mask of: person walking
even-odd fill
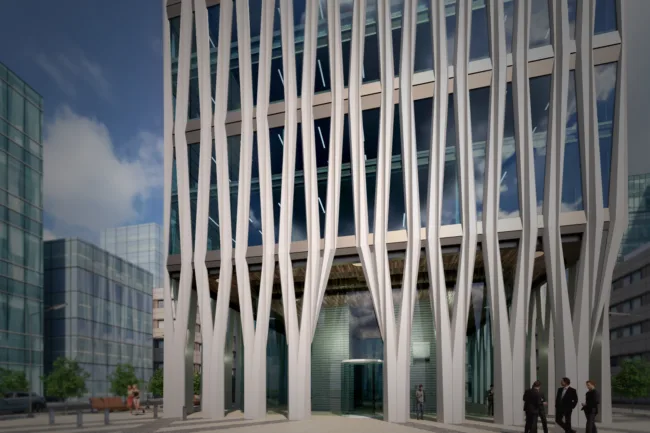
[[[597,428],[595,424],[595,419],[599,411],[598,407],[600,403],[600,397],[599,393],[596,389],[595,381],[589,380],[586,383],[586,385],[588,390],[585,397],[585,403],[582,404],[582,410],[584,411],[586,418],[586,422],[585,433],[597,433]]]
[[[537,425],[540,409],[543,405],[542,399],[542,395],[540,391],[541,383],[538,379],[533,384],[531,389],[526,390],[523,396],[524,406],[524,410],[526,414],[526,418],[525,433],[537,433]]]
[[[542,405],[540,408],[539,415],[539,419],[541,420],[543,431],[544,433],[548,433],[547,412],[547,405],[548,405],[545,394],[540,390],[541,397],[542,401]]]
[[[425,395],[422,384],[420,384],[416,391],[415,395],[416,399],[416,418],[419,419],[424,419],[424,411]]]
[[[133,392],[132,385],[128,385],[127,388],[127,406],[130,411],[131,414],[133,414]]]
[[[577,391],[569,385],[571,382],[569,378],[565,377],[561,379],[560,386],[557,391],[555,404],[556,414],[556,424],[562,428],[565,433],[575,433],[576,429],[572,429],[571,421],[572,413],[578,402]]]
[[[136,412],[140,412],[141,409],[140,404],[140,391],[137,384],[132,385],[133,395],[133,401]],[[142,413],[144,413],[144,410],[142,410]]]
[[[494,386],[492,383],[487,393],[488,413],[488,416],[494,416],[494,394],[495,396],[494,390]]]

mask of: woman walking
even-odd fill
[[[133,399],[136,412],[140,412],[141,408],[140,407],[140,391],[137,384],[134,384],[132,389],[133,391]],[[144,410],[142,410],[142,413],[144,413]]]
[[[131,414],[133,414],[133,398],[134,400],[133,393],[133,387],[130,385],[128,385],[127,388],[127,406],[129,409]]]

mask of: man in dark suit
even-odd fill
[[[570,378],[564,377],[561,381],[561,386],[557,391],[555,404],[556,412],[556,424],[564,429],[565,433],[575,433],[576,430],[572,429],[571,422],[572,411],[576,406],[578,402],[578,399],[576,390],[570,386]]]
[[[598,392],[595,387],[595,381],[590,380],[585,383],[589,391],[586,394],[585,401],[582,405],[582,409],[584,412],[587,420],[585,429],[586,433],[597,433],[597,429],[595,424],[595,420],[596,416],[599,412],[598,407],[600,403],[600,396]]]
[[[539,413],[543,406],[543,402],[542,395],[540,391],[541,385],[541,381],[535,381],[531,389],[526,390],[523,396],[524,406],[524,410],[526,414],[526,418],[525,433],[537,433],[537,425]]]

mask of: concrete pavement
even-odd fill
[[[469,420],[460,425],[447,425],[438,423],[433,420],[418,421],[414,420],[404,425],[391,424],[378,420],[359,417],[348,417],[316,413],[309,420],[290,422],[281,414],[269,413],[265,420],[252,421],[244,420],[241,412],[230,413],[224,420],[212,420],[201,417],[201,412],[190,415],[186,421],[164,418],[164,412],[159,419],[153,419],[151,412],[144,415],[131,415],[127,413],[111,413],[109,425],[104,425],[103,414],[84,414],[83,428],[76,428],[76,415],[58,415],[54,426],[48,426],[48,414],[41,414],[32,419],[21,419],[0,421],[0,431],[4,433],[41,433],[46,432],[59,433],[86,432],[109,433],[297,433],[343,433],[347,432],[364,433],[422,433],[426,432],[441,433],[483,433],[487,432],[504,433],[514,433],[523,431],[523,427],[502,426],[483,420]],[[650,418],[624,414],[616,414],[614,425],[599,425],[599,430],[603,433],[649,433]],[[557,432],[561,430],[551,424],[549,428],[550,432]]]

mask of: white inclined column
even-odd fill
[[[453,423],[453,404],[458,399],[455,392],[462,392],[459,387],[454,386],[451,372],[454,361],[452,350],[453,343],[441,246],[441,231],[444,179],[446,131],[448,110],[448,74],[445,3],[432,0],[429,5],[432,28],[432,42],[434,63],[435,87],[432,115],[432,139],[430,145],[427,208],[427,232],[426,253],[430,282],[429,293],[433,312],[436,341],[436,381],[438,388],[445,392],[437,392],[437,416],[439,421],[445,423]]]
[[[213,323],[211,308],[204,308],[211,314],[210,319],[202,324],[202,329],[211,325],[211,340],[209,348],[203,347],[203,367],[202,380],[203,384],[202,409],[209,417],[218,418],[225,416],[225,386],[230,372],[224,371],[224,350],[228,324],[229,304],[233,273],[232,257],[233,257],[229,169],[228,164],[228,144],[225,124],[227,103],[215,104],[212,121],[214,130],[214,154],[219,156],[215,161],[216,168],[217,202],[219,213],[220,265],[217,284],[218,290]],[[220,11],[215,90],[215,100],[227,101],[233,7],[233,0],[221,0]],[[209,101],[212,94],[201,88],[201,97],[207,96]],[[207,40],[203,46],[210,50]],[[205,345],[206,337],[205,331],[202,337]],[[204,156],[211,158],[212,152]],[[212,362],[211,366],[206,366],[206,362]],[[204,37],[210,34],[203,32]],[[205,155],[202,149],[201,158]],[[205,61],[210,62],[210,56]],[[200,314],[203,321],[204,314]]]
[[[192,266],[192,253],[181,255],[181,270],[177,295],[173,292],[168,276],[165,282],[165,321],[167,325],[165,332],[166,345],[171,348],[164,353],[167,366],[164,373],[165,395],[169,399],[166,403],[168,416],[180,417],[184,407],[191,412],[193,393],[193,356],[196,303],[196,294],[192,292],[193,271]],[[176,149],[176,170],[179,200],[179,218],[181,251],[192,252],[191,213],[190,204],[187,142],[185,134],[188,112],[190,60],[192,31],[192,0],[183,0],[181,4],[181,13],[175,117],[173,124],[173,136],[166,135],[165,141],[173,143]],[[165,99],[165,113],[172,113],[171,100],[171,59],[167,57],[170,51],[168,34],[167,33],[165,55],[169,62],[165,62],[165,82],[170,84],[164,90],[170,94]],[[169,30],[169,21],[165,18],[164,26],[166,34]],[[171,179],[165,183],[170,187],[165,191],[171,195]]]
[[[504,284],[498,232],[502,150],[504,131],[506,87],[506,53],[503,2],[496,0],[489,0],[487,4],[490,35],[490,50],[493,66],[492,80],[490,88],[490,110],[489,119],[490,125],[485,158],[485,179],[483,191],[483,241],[481,242],[492,323],[492,339],[494,343],[494,383],[496,391],[494,405],[494,418],[496,423],[509,425],[513,424],[514,409],[513,404],[513,371],[520,371],[523,379],[523,353],[519,353],[517,363],[513,361],[514,346],[511,341],[508,308]],[[513,295],[511,321],[520,322],[525,312],[524,296],[525,290],[514,290]],[[524,349],[522,345],[517,340],[517,349]]]
[[[594,297],[590,325],[590,377],[597,382],[601,395],[600,420],[604,423],[610,423],[612,419],[609,320],[609,308],[612,278],[623,236],[628,225],[628,201],[627,109],[627,86],[624,81],[627,76],[627,52],[623,43],[619,56],[617,71],[613,137],[610,178],[609,201],[609,227],[603,240],[604,255],[602,254],[594,287]],[[617,27],[621,35],[621,39],[625,40],[626,29],[622,7],[623,1],[617,0]]]

